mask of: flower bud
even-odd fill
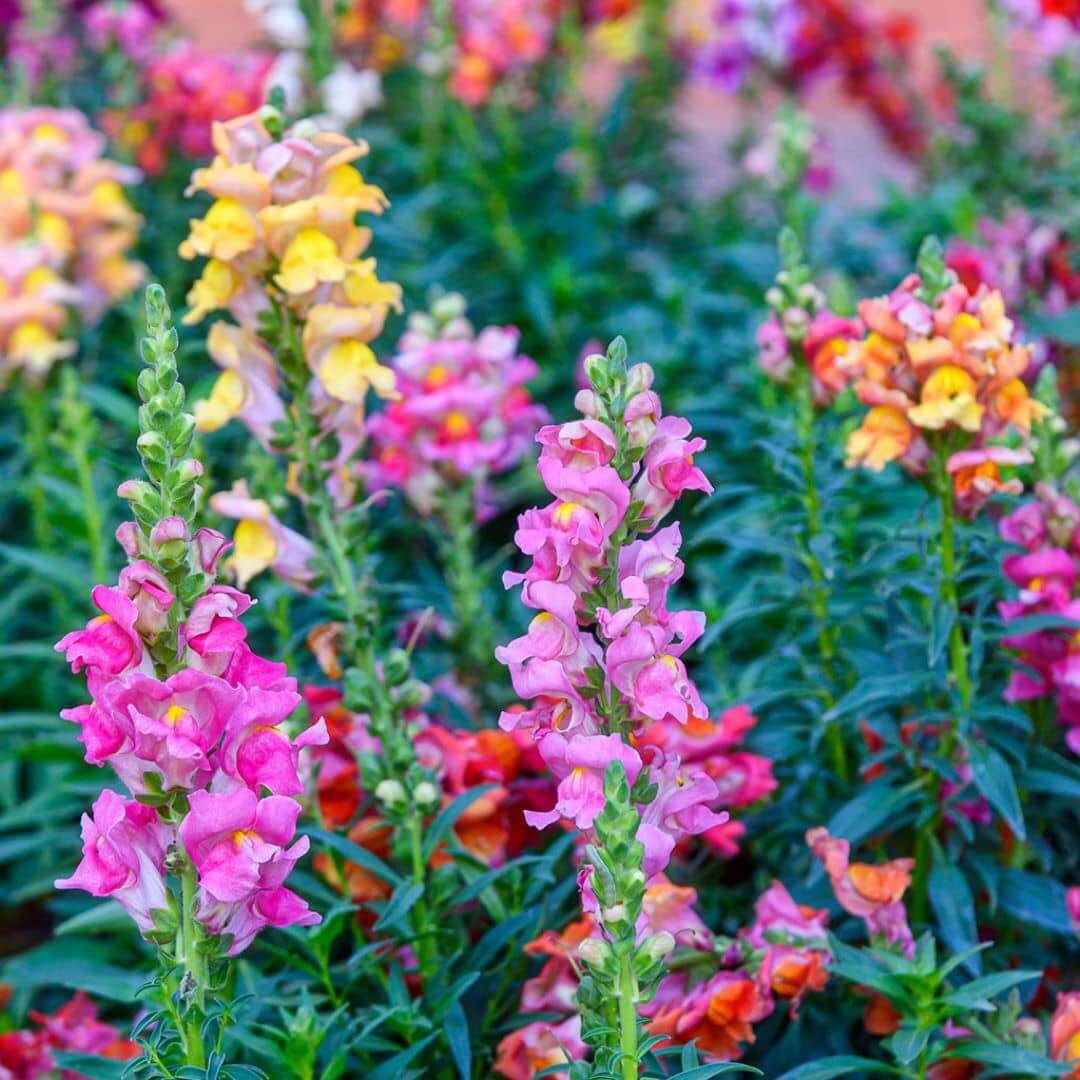
[[[675,938],[669,931],[659,931],[643,943],[638,954],[645,957],[648,961],[653,962],[660,960],[667,956],[675,947]]]
[[[415,803],[422,812],[430,812],[440,803],[440,792],[436,785],[429,781],[423,781],[415,787],[413,794]]]
[[[376,800],[393,810],[404,810],[408,805],[408,795],[402,783],[395,779],[387,778],[378,783],[374,792]]]
[[[597,938],[587,938],[578,946],[578,954],[583,961],[592,967],[602,967],[611,955],[610,946],[605,942]]]

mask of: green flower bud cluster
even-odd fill
[[[779,235],[779,247],[781,267],[774,284],[766,293],[766,299],[769,305],[777,314],[789,343],[798,346],[804,341],[811,319],[825,307],[825,296],[813,282],[813,275],[801,243],[793,229],[784,228]]]
[[[605,806],[594,822],[596,842],[586,846],[586,857],[592,870],[590,880],[599,908],[599,921],[606,938],[586,941],[579,952],[586,970],[577,991],[577,1004],[582,1017],[582,1039],[593,1048],[591,1071],[580,1076],[638,1075],[639,1053],[644,1051],[639,1031],[638,1007],[650,1000],[675,942],[671,935],[663,931],[637,944],[637,923],[642,911],[646,882],[642,866],[645,848],[636,838],[641,819],[636,806],[638,791],[630,788],[624,766],[619,762],[611,762],[604,773]]]
[[[920,284],[916,294],[919,299],[932,306],[936,303],[938,297],[956,281],[955,273],[946,265],[944,251],[939,239],[934,236],[928,236],[922,242],[917,258],[916,268],[920,279]]]

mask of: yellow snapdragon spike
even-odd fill
[[[206,264],[200,277],[193,285],[187,296],[190,309],[182,320],[185,325],[190,325],[198,322],[210,312],[225,307],[242,286],[242,278],[232,267],[218,259],[211,259]]]
[[[901,410],[891,406],[876,406],[868,412],[861,427],[849,435],[845,450],[845,464],[849,467],[861,466],[880,473],[886,464],[901,457],[909,448],[914,436],[911,426]]]
[[[189,238],[180,246],[179,252],[183,258],[190,259],[202,255],[229,261],[254,247],[257,237],[257,228],[255,219],[248,209],[235,199],[221,197],[212,205],[203,219],[192,220]]]
[[[355,403],[362,402],[372,381],[372,374],[379,366],[373,350],[367,345],[355,340],[346,340],[333,345],[327,352],[319,369],[319,378],[328,393],[337,400]]]
[[[240,374],[232,370],[225,370],[217,379],[209,397],[194,404],[194,413],[197,431],[212,432],[218,430],[241,412],[247,398],[247,386]]]
[[[282,258],[279,272],[275,277],[275,283],[287,293],[297,295],[311,291],[321,283],[336,283],[345,280],[346,266],[333,239],[317,228],[309,227],[301,230],[288,245]]]
[[[923,386],[919,405],[911,409],[908,414],[910,421],[920,427],[932,430],[940,430],[950,425],[972,432],[979,431],[985,409],[976,400],[977,387],[974,380],[968,372],[954,365],[945,364],[935,370]]]
[[[249,580],[257,574],[271,566],[277,554],[278,545],[269,527],[262,522],[248,519],[239,522],[233,536],[234,548],[229,562],[237,577],[238,586],[243,589]]]

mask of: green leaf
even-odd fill
[[[802,1065],[783,1074],[778,1080],[830,1080],[834,1077],[839,1077],[857,1073],[874,1074],[903,1075],[900,1071],[889,1065],[872,1059],[850,1055],[837,1055]]]
[[[107,901],[96,905],[62,922],[54,928],[53,933],[57,936],[80,932],[104,932],[112,934],[123,934],[131,928],[131,919],[119,904],[113,901]]]
[[[58,1051],[54,1051],[53,1055],[58,1066],[93,1080],[120,1080],[130,1062],[108,1059],[88,1054]]]
[[[893,1054],[901,1064],[908,1064],[916,1059],[923,1051],[929,1039],[930,1031],[924,1028],[904,1024],[891,1036],[890,1043]]]
[[[443,1027],[452,1056],[462,1080],[470,1080],[472,1073],[472,1056],[467,1018],[459,998],[453,1002],[443,1018]]]
[[[461,815],[475,802],[496,789],[495,785],[488,784],[465,791],[450,802],[439,814],[426,831],[423,853],[425,863],[429,861],[437,848],[446,838]]]
[[[943,939],[953,953],[960,953],[977,945],[977,927],[972,894],[964,874],[955,866],[939,862],[934,864],[929,877],[929,896]],[[981,970],[981,957],[975,953],[964,963],[968,970],[977,975]]]
[[[305,831],[312,839],[320,842],[336,851],[350,861],[372,873],[382,881],[395,886],[403,879],[384,861],[366,849],[344,837],[315,826],[308,826]]]
[[[1063,1076],[1071,1071],[1072,1066],[1054,1062],[1040,1055],[1016,1046],[1003,1044],[974,1042],[962,1040],[947,1057],[976,1062],[1007,1071],[1003,1074],[1009,1077],[1030,1076]]]
[[[374,927],[376,931],[385,929],[400,922],[407,914],[424,893],[424,885],[418,882],[403,881],[394,890],[382,911]]]
[[[950,1005],[961,1008],[972,1008],[984,1003],[989,1003],[990,999],[1022,983],[1041,977],[1042,972],[1029,970],[993,973],[974,980],[949,993],[945,1000]]]
[[[726,1073],[737,1072],[747,1073],[755,1075],[763,1075],[760,1070],[748,1065],[737,1063],[728,1062],[703,1065],[681,1071],[674,1076],[671,1080],[708,1080],[712,1077]]]
[[[1066,905],[1066,887],[1057,880],[1028,872],[1006,869],[999,871],[999,902],[1002,907],[1022,923],[1035,925],[1071,937],[1073,932]]]
[[[964,741],[968,752],[973,781],[980,792],[1004,820],[1015,835],[1021,840],[1025,839],[1025,827],[1019,798],[1010,766],[996,750],[975,740],[968,739]]]
[[[383,1062],[376,1068],[367,1073],[367,1080],[398,1080],[405,1072],[406,1066],[411,1062],[439,1036],[440,1032],[433,1032],[418,1042]]]

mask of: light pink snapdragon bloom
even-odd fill
[[[180,840],[198,872],[200,890],[199,917],[213,933],[233,935],[234,940],[229,950],[231,956],[243,950],[264,926],[311,925],[321,920],[319,915],[309,910],[307,904],[283,884],[296,862],[309,848],[307,836],[293,842],[300,806],[295,800],[281,796],[258,797],[250,789],[242,787],[226,793],[194,792],[190,798],[191,808],[179,829]]]
[[[547,812],[529,811],[525,819],[538,828],[561,821],[587,833],[605,804],[603,775],[611,762],[620,762],[630,785],[646,774],[657,794],[640,808],[639,840],[644,848],[644,872],[648,881],[663,873],[678,843],[724,825],[727,815],[714,809],[721,793],[705,768],[681,766],[678,756],[657,745],[637,746],[650,724],[663,721],[677,727],[708,721],[708,711],[688,673],[683,657],[705,629],[703,613],[668,610],[669,591],[683,574],[678,524],[654,531],[686,490],[712,490],[691,456],[705,447],[681,417],[665,417],[647,364],[624,371],[618,416],[609,415],[602,390],[582,389],[575,400],[584,418],[540,429],[538,473],[555,502],[520,516],[517,545],[533,561],[524,571],[505,574],[506,587],[521,583],[523,604],[539,612],[524,635],[496,650],[496,657],[508,667],[515,691],[531,707],[504,712],[500,722],[505,731],[531,730],[538,750],[558,782],[555,806]],[[584,866],[579,880],[586,910],[594,909],[590,866]],[[634,503],[639,509],[632,521],[627,516]]]
[[[153,927],[153,912],[167,908],[167,893],[163,876],[166,850],[175,837],[175,831],[160,821],[156,811],[133,800],[127,800],[110,789],[104,789],[94,804],[92,817],[84,814],[82,820],[83,858],[71,877],[55,882],[58,889],[81,889],[98,898],[108,897],[117,900],[143,933]]]

